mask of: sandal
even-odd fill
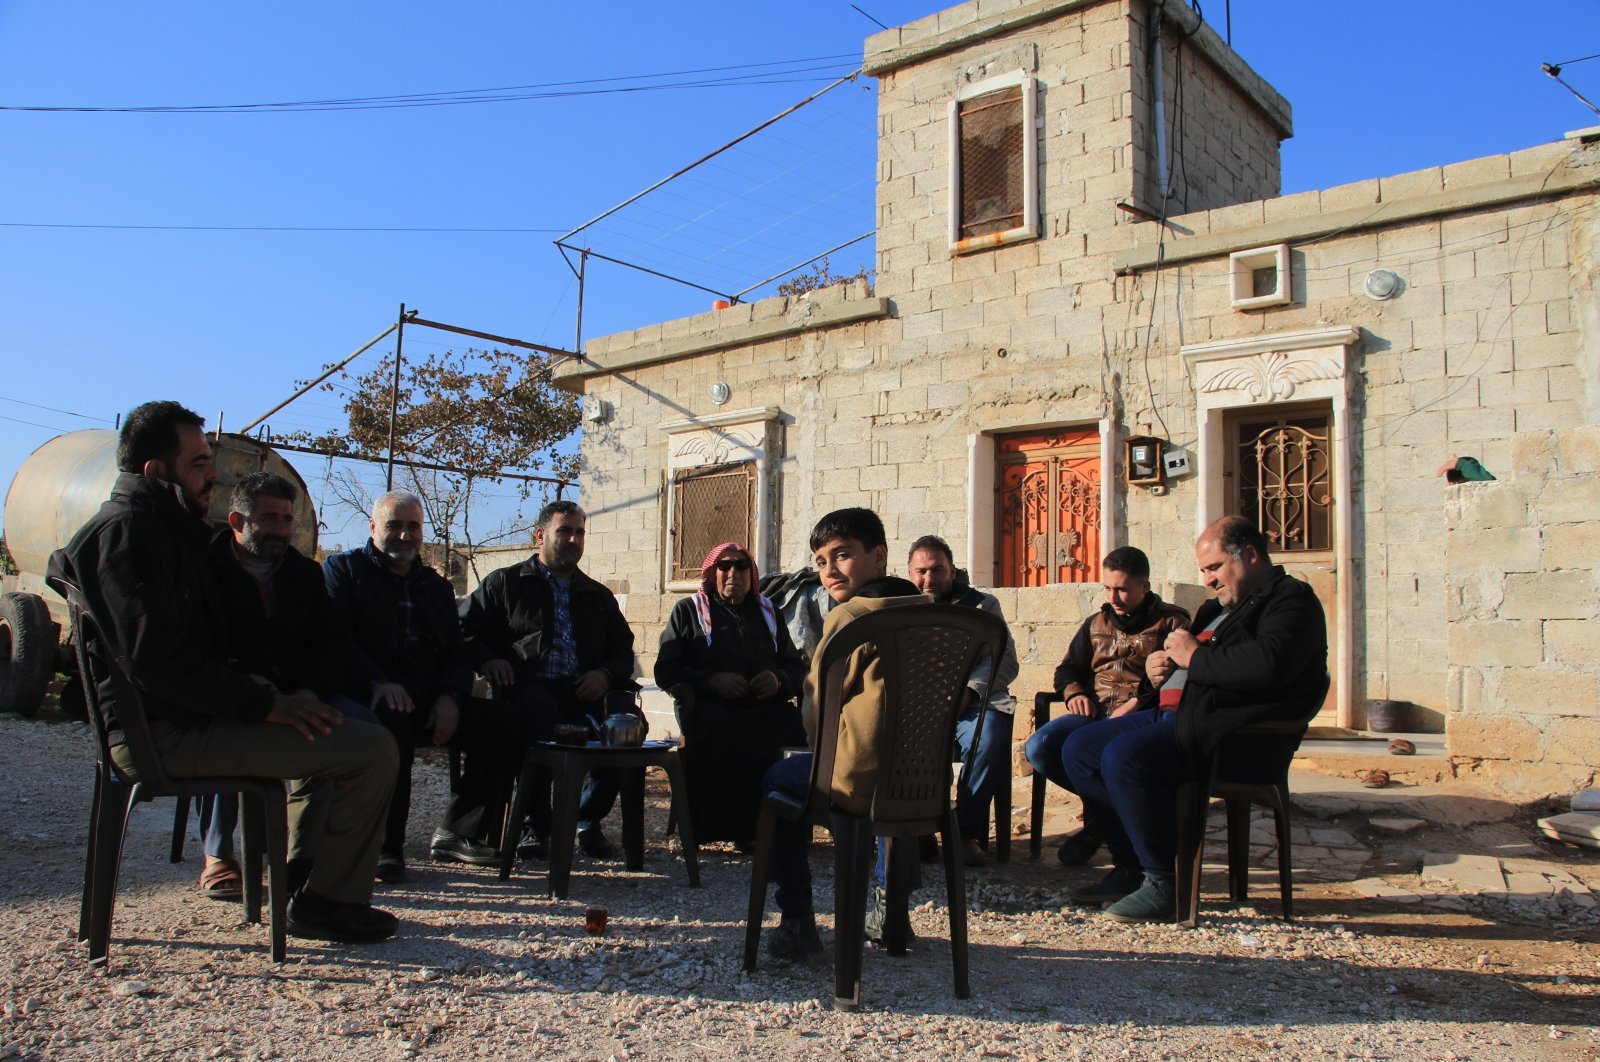
[[[216,900],[236,900],[241,898],[243,894],[241,869],[237,861],[231,858],[208,861],[200,877],[199,887],[203,896]]]

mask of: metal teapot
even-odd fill
[[[643,744],[647,729],[646,722],[642,716],[627,712],[618,712],[608,716],[600,726],[600,736],[601,744],[606,747],[638,747]]]

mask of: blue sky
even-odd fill
[[[122,107],[322,100],[573,82],[570,89],[638,87],[642,82],[597,80],[725,67],[746,68],[657,80],[745,77],[737,86],[625,92],[444,107],[252,114],[0,112],[0,484],[33,449],[60,431],[102,424],[144,398],[172,397],[239,427],[392,321],[402,300],[429,318],[568,348],[573,340],[575,286],[550,240],[810,93],[851,67],[873,25],[847,2],[753,3],[446,4],[405,2],[235,4],[0,1],[0,105]],[[1284,144],[1285,193],[1527,147],[1599,121],[1538,68],[1600,51],[1600,6],[1592,2],[1236,3],[1232,5],[1233,47],[1294,105],[1296,136]],[[861,158],[828,207],[838,231],[871,224],[871,83],[831,92],[814,122],[784,124],[782,136],[719,168],[698,194],[733,198],[776,157],[844,171]],[[704,310],[711,296],[611,267],[593,266],[584,333],[594,335]],[[272,420],[276,430],[337,428],[341,415],[334,397],[319,394]],[[870,0],[859,5],[890,26],[937,12],[939,2]],[[1600,59],[1568,66],[1564,76],[1592,98],[1600,97]],[[676,225],[686,216],[665,200],[637,215],[643,225]],[[325,542],[355,542],[357,524],[330,510]],[[450,337],[408,329],[408,352],[450,346]],[[242,229],[490,229],[494,232],[238,231]],[[315,495],[325,466],[297,460]],[[1225,5],[1213,0],[1204,11],[1221,33]]]

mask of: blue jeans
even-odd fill
[[[1033,733],[1026,743],[1026,757],[1035,772],[1041,774],[1054,784],[1070,792],[1074,791],[1063,760],[1063,750],[1068,739],[1079,729],[1099,720],[1100,716],[1085,716],[1068,713],[1052,719]]]
[[[980,705],[975,705],[959,718],[956,728],[956,744],[964,765],[957,787],[957,822],[963,838],[983,839],[988,836],[989,810],[997,787],[1010,784],[1010,757],[1013,716],[990,708],[984,713],[983,731],[974,744]]]
[[[776,823],[769,876],[776,888],[776,901],[781,912],[786,915],[798,915],[813,909],[811,876],[808,860],[811,826],[805,823],[795,823],[779,817]],[[807,795],[813,758],[811,753],[803,753],[779,760],[768,769],[763,780],[763,797],[775,791],[781,791],[801,799]]]
[[[1151,877],[1172,878],[1176,870],[1176,791],[1181,784],[1199,779],[1202,767],[1189,764],[1176,741],[1175,713],[1146,709],[1080,729],[1068,741],[1063,754],[1068,772],[1086,807],[1097,806],[1097,822],[1117,868],[1138,868]],[[1235,735],[1223,743],[1218,764],[1218,776],[1246,783],[1270,782],[1283,776],[1298,742],[1270,735]]]
[[[198,800],[198,813],[203,850],[206,856],[216,859],[234,859],[234,835],[238,824],[239,804],[236,795],[220,799],[206,795]],[[326,703],[338,709],[344,717],[371,723],[377,723],[376,715],[367,707],[346,696],[336,695],[326,699]],[[298,784],[289,796],[289,800],[307,800],[309,796]]]

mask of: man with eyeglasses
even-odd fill
[[[610,589],[577,569],[584,552],[587,519],[584,510],[571,500],[547,502],[536,517],[535,554],[525,562],[492,572],[458,607],[473,665],[521,714],[526,735],[531,740],[552,740],[557,723],[587,725],[597,737],[599,725],[611,711],[634,711],[634,636]],[[610,858],[616,853],[600,825],[615,803],[620,782],[615,770],[597,770],[588,779],[581,795],[578,814],[578,848],[593,858]],[[518,849],[519,858],[546,859],[552,813],[548,772],[535,780],[538,791]]]

